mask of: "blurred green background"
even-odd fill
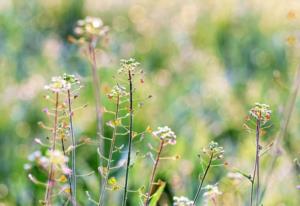
[[[197,178],[201,169],[197,155],[210,140],[218,141],[225,149],[225,158],[229,167],[213,169],[205,184],[218,182],[222,193],[218,205],[246,205],[249,200],[250,183],[245,178],[234,182],[226,175],[234,168],[238,168],[248,174],[252,171],[255,155],[255,135],[245,131],[243,124],[248,111],[256,101],[271,105],[272,112],[272,126],[262,138],[263,146],[271,142],[278,132],[283,115],[283,110],[291,93],[293,81],[299,60],[298,27],[300,20],[300,2],[293,0],[280,1],[236,0],[140,0],[125,1],[119,0],[104,1],[88,0],[26,0],[0,0],[0,191],[0,206],[23,205],[38,205],[38,201],[43,198],[44,188],[33,184],[28,179],[24,166],[28,155],[40,147],[34,144],[34,137],[43,139],[49,134],[38,126],[37,122],[42,121],[49,122],[42,110],[50,105],[42,96],[46,94],[42,87],[54,76],[66,72],[80,75],[85,86],[82,90],[77,106],[88,103],[88,107],[75,114],[75,132],[78,139],[84,136],[95,139],[94,99],[91,84],[90,69],[83,50],[67,41],[68,36],[73,34],[73,28],[77,20],[89,15],[99,17],[110,27],[109,40],[101,49],[97,50],[97,58],[103,93],[113,85],[112,77],[116,72],[119,65],[119,59],[133,57],[138,60],[145,71],[145,84],[135,86],[140,96],[154,95],[136,115],[134,129],[141,132],[149,125],[154,128],[168,124],[176,133],[178,138],[177,145],[168,148],[165,155],[181,155],[181,160],[163,162],[159,167],[158,177],[168,182],[160,205],[171,205],[172,196],[182,195],[192,198],[197,188]],[[277,164],[264,200],[264,206],[292,206],[300,204],[300,195],[295,186],[300,183],[299,172],[293,163],[294,159],[300,156],[299,135],[300,103],[298,99],[283,144],[284,151]],[[87,145],[79,148],[77,163],[79,173],[84,174],[96,170],[97,166],[96,146]],[[146,183],[151,170],[150,161],[137,159],[130,176],[130,188],[135,189]],[[90,205],[85,194],[87,189],[93,198],[98,199],[98,176],[92,175],[79,179],[79,199],[81,205]],[[109,192],[108,205],[118,205],[122,191]],[[269,175],[264,172],[268,167],[273,154],[267,153],[262,160],[262,177]],[[137,196],[133,194],[130,198],[130,205],[138,205]],[[122,182],[124,170],[112,174]],[[109,102],[103,94],[102,100],[105,106],[109,108]],[[147,141],[139,150],[147,152]],[[287,15],[290,11],[295,11],[295,18]],[[110,134],[110,129],[106,128],[106,135]]]

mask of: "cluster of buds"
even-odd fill
[[[111,99],[118,96],[119,97],[124,97],[129,95],[130,94],[126,91],[126,87],[123,86],[119,84],[118,84],[114,86],[111,91],[108,95],[108,98]]]
[[[158,129],[157,130],[152,132],[152,133],[154,136],[159,138],[160,140],[165,142],[165,143],[173,145],[176,144],[176,136],[174,132],[167,126],[163,126],[165,127],[158,127]]]
[[[85,19],[78,20],[75,29],[74,27],[74,32],[79,38],[78,42],[80,43],[84,43],[86,42],[90,43],[95,47],[99,39],[107,35],[109,29],[108,28],[107,26],[104,26],[103,22],[100,18],[87,16]]]
[[[223,159],[224,157],[224,151],[223,147],[219,146],[217,142],[211,141],[206,148],[203,148],[203,153],[209,155],[207,156],[212,156],[213,159]]]
[[[118,71],[119,74],[125,72],[127,75],[128,71],[129,73],[130,71],[133,76],[135,74],[138,67],[139,67],[140,63],[135,60],[134,58],[131,58],[127,60],[125,59],[123,59],[119,62],[121,62],[120,65],[121,66],[119,70]]]
[[[249,116],[255,119],[256,120],[260,121],[261,125],[263,125],[269,121],[271,116],[272,111],[270,110],[270,106],[266,104],[257,103],[256,102],[254,107],[250,109],[249,114]]]
[[[173,206],[194,206],[193,201],[189,200],[188,198],[183,196],[178,197],[174,196],[176,197],[173,197],[173,202],[174,200]]]

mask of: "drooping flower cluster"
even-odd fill
[[[99,39],[99,38],[103,37],[107,34],[108,30],[108,26],[104,26],[103,22],[100,18],[88,16],[84,19],[78,20],[76,26],[74,30],[74,32],[79,38],[79,42],[83,42],[81,43],[87,42],[91,43],[94,47]]]
[[[46,154],[49,159],[50,163],[54,165],[57,169],[59,169],[65,174],[70,174],[71,172],[67,165],[69,158],[62,153],[62,152],[58,150],[54,150],[54,151],[49,150]]]
[[[174,201],[173,206],[191,206],[195,205],[192,203],[194,202],[188,199],[188,198],[183,196],[177,197],[176,196],[174,197],[173,198]]]
[[[271,116],[272,111],[270,110],[270,106],[266,104],[257,103],[256,102],[254,107],[250,109],[249,114],[249,116],[255,119],[260,121],[261,125],[263,125],[269,121]]]
[[[163,126],[165,127],[158,127],[157,130],[152,132],[152,134],[156,137],[160,138],[160,139],[168,144],[174,145],[175,143],[176,145],[176,136],[174,132],[167,126]]]
[[[223,147],[219,146],[219,144],[217,142],[211,141],[207,147],[205,148],[203,148],[203,153],[209,155],[207,156],[212,156],[213,159],[223,159],[224,155],[224,151]]]

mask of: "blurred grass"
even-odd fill
[[[0,205],[37,205],[43,194],[44,188],[31,184],[23,167],[27,160],[27,155],[39,147],[33,144],[33,139],[37,137],[44,139],[48,134],[37,126],[38,121],[48,121],[41,109],[50,105],[43,99],[43,86],[52,76],[67,72],[81,75],[86,86],[82,91],[78,105],[88,103],[88,107],[75,116],[75,129],[77,138],[84,136],[95,138],[95,127],[92,91],[91,86],[89,64],[85,59],[83,51],[67,42],[67,36],[72,34],[72,28],[77,20],[87,15],[100,16],[110,27],[110,40],[104,49],[98,51],[99,73],[102,79],[102,91],[113,84],[111,78],[115,73],[121,58],[135,57],[146,71],[145,84],[136,86],[140,96],[154,95],[136,115],[134,128],[140,132],[149,125],[154,127],[167,124],[178,134],[178,143],[166,153],[181,155],[181,160],[166,162],[160,165],[158,177],[168,182],[161,202],[171,201],[173,195],[185,195],[191,198],[196,190],[200,166],[197,155],[205,144],[213,139],[221,143],[226,151],[226,158],[230,166],[239,168],[243,171],[250,172],[254,161],[254,137],[243,129],[243,122],[249,108],[256,102],[263,102],[271,105],[273,112],[272,122],[273,126],[263,138],[265,144],[272,141],[278,131],[284,105],[290,93],[296,67],[299,61],[298,42],[294,45],[288,46],[285,39],[290,35],[297,34],[300,18],[290,21],[286,17],[288,11],[300,9],[299,4],[290,0],[286,3],[276,0],[271,2],[227,0],[193,1],[168,0],[150,1],[74,1],[42,1],[32,0],[28,1],[6,0],[0,3],[0,152]],[[298,125],[300,105],[298,100],[287,136],[284,141],[285,151],[278,164],[265,199],[265,205],[296,205],[300,203],[299,194],[295,187],[299,181],[292,160],[299,156],[299,129]],[[245,179],[236,187],[226,176],[228,169],[216,169],[208,178],[208,182],[213,183],[220,180],[220,187],[224,192],[219,205],[232,205],[232,201],[237,201],[238,206],[248,200],[249,184]],[[97,169],[96,146],[84,146],[78,150],[78,169],[81,174]],[[81,205],[89,205],[84,191],[88,189],[97,200],[97,176],[93,175],[79,180]],[[140,170],[150,173],[151,165],[143,160],[137,160],[130,177],[131,188],[136,188],[146,183],[144,178],[140,178]],[[110,192],[109,205],[116,205],[121,192]],[[267,168],[272,154],[267,154],[263,159],[263,168]],[[137,195],[131,195],[131,205],[137,205]],[[123,171],[114,174],[122,183]],[[103,96],[103,104],[109,108],[107,99]],[[146,153],[146,146],[141,144],[140,150]]]

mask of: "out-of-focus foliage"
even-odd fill
[[[24,167],[28,155],[39,148],[34,142],[34,138],[44,139],[49,135],[37,125],[38,121],[51,122],[41,111],[50,104],[43,99],[45,83],[53,76],[61,75],[65,72],[81,75],[84,86],[77,104],[80,106],[87,103],[89,107],[78,111],[74,117],[75,138],[96,138],[96,126],[89,63],[86,59],[86,51],[68,42],[68,35],[74,35],[73,30],[77,20],[89,15],[101,17],[105,25],[110,26],[109,39],[97,52],[98,70],[101,80],[102,102],[105,107],[111,108],[107,94],[113,84],[113,78],[119,66],[119,59],[134,57],[140,62],[145,71],[145,83],[136,85],[138,96],[143,97],[152,96],[135,115],[134,127],[135,131],[144,131],[147,126],[169,125],[177,135],[177,144],[167,151],[171,154],[181,155],[181,160],[164,162],[159,168],[156,178],[166,182],[165,191],[161,196],[160,204],[170,204],[174,196],[185,196],[192,200],[198,185],[198,175],[202,170],[197,156],[205,145],[212,140],[219,142],[225,149],[224,157],[228,163],[227,167],[210,171],[205,184],[213,184],[217,182],[222,195],[218,196],[219,205],[242,205],[248,202],[250,183],[246,178],[232,178],[231,172],[236,168],[247,174],[251,173],[255,156],[255,138],[253,133],[246,132],[243,127],[243,123],[249,109],[255,102],[263,102],[271,106],[272,114],[272,126],[262,138],[262,144],[267,145],[273,140],[278,132],[283,115],[283,109],[291,92],[296,69],[299,62],[299,49],[298,34],[300,22],[300,13],[290,13],[300,9],[300,3],[293,0],[282,1],[278,0],[269,1],[209,0],[154,0],[132,1],[110,0],[105,1],[87,0],[29,0],[25,1],[11,0],[1,0],[0,5],[0,195],[0,206],[21,205],[38,205],[38,201],[43,198],[44,188],[29,181]],[[300,183],[299,173],[294,166],[293,159],[299,157],[299,125],[300,103],[297,99],[287,134],[282,144],[283,151],[270,181],[263,205],[298,205],[300,201],[299,191],[295,188]],[[79,148],[77,154],[78,174],[87,174],[97,169],[97,160],[96,145],[86,145]],[[152,165],[143,159],[137,158],[130,174],[130,188],[135,189],[147,184],[148,180],[141,177],[141,170],[144,177],[150,176]],[[97,175],[93,174],[78,179],[78,200],[83,205],[90,205],[84,191],[89,190],[91,196],[97,199],[99,187]],[[261,174],[263,178],[269,174],[263,173],[268,167],[273,154],[269,152],[262,157]],[[109,191],[108,205],[116,205],[121,197],[122,191]],[[111,174],[123,183],[124,170]],[[130,205],[137,205],[138,195],[134,194],[129,197]],[[135,148],[144,153],[149,149],[145,145]],[[106,136],[111,135],[111,128],[105,126]],[[144,141],[154,142],[149,136]],[[105,121],[111,117],[105,116]]]

